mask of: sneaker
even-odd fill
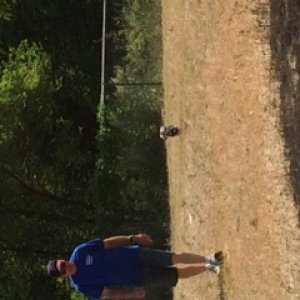
[[[223,263],[224,257],[223,252],[221,251],[219,251],[215,253],[208,257],[207,258],[207,263],[213,265],[217,266]]]
[[[209,264],[204,265],[206,266],[207,271],[212,272],[210,273],[214,273],[218,275],[220,272],[220,267],[217,265]]]

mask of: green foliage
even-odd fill
[[[17,259],[8,254],[1,263],[0,280],[1,278],[0,289],[0,293],[1,299],[9,300],[18,299],[22,299],[18,293],[20,290],[24,292],[23,296],[27,298],[28,294],[26,286],[26,283],[28,279],[28,275],[26,273],[24,269],[18,269],[18,264],[21,261]]]
[[[84,300],[88,298],[83,295],[75,291],[72,291],[70,295],[70,300]]]
[[[131,1],[127,1],[123,8],[123,25],[119,35],[124,35],[126,42],[126,55],[123,59],[126,68],[123,68],[121,74],[120,73],[120,65],[118,67],[114,81],[118,81],[118,75],[120,75],[128,82],[150,82],[159,82],[161,79],[161,71],[160,73],[161,60],[161,1],[153,0],[142,1],[136,0]]]
[[[115,75],[111,82],[115,85],[115,93],[107,99],[107,105],[104,111],[99,112],[103,125],[98,136],[100,155],[97,166],[94,189],[96,193],[95,202],[99,213],[105,221],[101,226],[102,231],[110,233],[114,232],[146,231],[154,234],[159,243],[163,243],[167,233],[166,225],[168,221],[168,207],[166,189],[167,181],[165,163],[165,148],[158,135],[161,119],[160,110],[161,86],[153,81],[159,81],[161,77],[160,64],[161,60],[160,5],[159,1],[125,1],[120,19],[122,29],[121,33],[125,38],[126,56],[122,59],[122,64],[115,67]]]
[[[82,135],[85,129],[83,125],[78,124],[63,111],[56,97],[60,95],[62,87],[62,79],[53,76],[49,58],[40,46],[23,40],[17,49],[12,49],[8,61],[4,66],[0,83],[1,111],[1,125],[5,142],[4,146],[11,151],[7,152],[6,163],[13,169],[23,170],[25,175],[49,191],[62,195],[62,188],[67,189],[81,181],[83,176],[93,164],[93,156],[90,150],[80,143],[86,138]],[[18,158],[13,157],[13,161],[9,160],[14,152]]]
[[[3,70],[0,85],[0,99],[4,102],[25,100],[28,92],[32,91],[45,83],[45,78],[44,78],[49,70],[49,59],[39,46],[34,43],[30,45],[27,40],[22,41],[17,49],[11,49],[8,62]]]
[[[15,1],[1,0],[0,1],[0,19],[2,19],[8,21],[11,17],[12,13],[11,12],[11,8],[10,3]]]
[[[107,76],[112,78],[107,89],[107,106],[98,111],[100,62],[99,58],[101,1],[95,0],[12,1],[0,0],[0,160],[0,214],[1,218],[0,235],[0,299],[87,299],[77,293],[72,292],[68,280],[51,281],[45,273],[45,266],[50,258],[67,257],[76,245],[89,238],[142,231],[152,234],[159,245],[166,241],[168,213],[164,144],[159,140],[161,86],[148,83],[161,80],[160,67],[160,1],[126,1],[109,2],[108,22],[110,30],[108,34]],[[159,299],[158,295],[150,293],[150,299]],[[141,82],[149,85],[134,85]]]
[[[67,299],[70,287],[49,280],[44,267],[48,259],[54,257],[68,257],[72,248],[89,237],[94,226],[92,203],[85,196],[88,183],[93,170],[96,152],[95,137],[98,125],[96,120],[95,109],[98,98],[99,66],[99,55],[96,40],[100,38],[99,21],[97,12],[94,8],[97,1],[82,2],[74,1],[26,1],[10,1],[9,18],[0,18],[0,32],[1,40],[0,55],[1,59],[0,74],[0,170],[1,177],[0,188],[0,214],[1,218],[0,235],[0,260],[9,256],[8,269],[1,263],[0,299]],[[73,10],[61,9],[66,4],[72,5]],[[60,30],[51,30],[50,27],[59,24]],[[73,38],[79,34],[82,39],[81,43]],[[74,26],[65,25],[71,20]],[[1,6],[5,1],[0,3],[1,17],[3,11]],[[98,18],[90,18],[94,14]]]

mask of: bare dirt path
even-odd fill
[[[226,254],[225,265],[220,277],[204,275],[180,283],[175,290],[175,299],[300,299],[300,236],[297,211],[293,197],[294,193],[287,174],[289,164],[284,155],[284,142],[280,133],[279,122],[280,99],[278,93],[278,84],[270,71],[271,60],[266,28],[258,26],[257,8],[260,3],[256,1],[244,0],[235,1],[231,0],[214,1],[206,0],[163,0],[163,74],[165,94],[164,99],[164,119],[166,124],[178,124],[182,129],[182,135],[166,140],[170,190],[172,246],[175,251],[188,251],[206,254],[222,248]],[[266,0],[264,7],[269,8]]]

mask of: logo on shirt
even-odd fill
[[[92,265],[94,262],[94,257],[89,255],[87,255],[86,258],[86,266]]]

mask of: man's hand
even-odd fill
[[[149,246],[153,244],[153,242],[150,236],[146,234],[136,234],[138,235],[133,235],[131,239],[133,243],[143,246]]]

